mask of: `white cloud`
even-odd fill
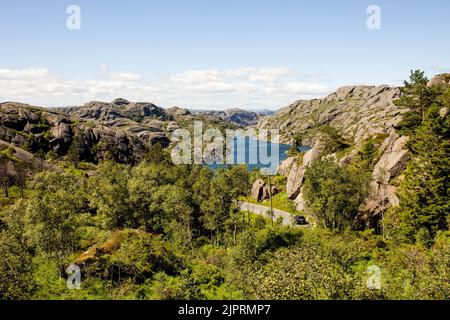
[[[125,72],[123,73],[111,73],[111,80],[116,81],[137,81],[140,79],[140,75],[133,73],[129,73]]]
[[[49,71],[47,69],[41,68],[31,68],[29,69],[14,70],[8,69],[0,69],[0,79],[24,79],[35,78],[33,79],[46,77],[49,75]]]
[[[92,100],[111,101],[119,96],[134,101],[149,101],[167,107],[175,105],[193,108],[222,109],[231,107],[252,108],[279,108],[299,99],[322,96],[330,92],[329,88],[320,82],[313,82],[299,79],[299,75],[294,71],[285,67],[279,68],[245,68],[218,70],[189,70],[176,74],[164,76],[153,80],[148,80],[135,73],[127,72],[110,72],[108,78],[100,79],[75,80],[66,78],[50,72],[46,69],[23,69],[19,70],[5,69],[0,69],[0,101],[16,101],[45,106],[56,106],[79,105]],[[104,71],[109,69],[104,65]]]
[[[436,71],[440,73],[446,73],[450,72],[450,67],[440,66],[432,66],[431,68]]]

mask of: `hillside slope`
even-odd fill
[[[263,118],[258,124],[258,128],[271,129],[280,129],[281,139],[285,143],[309,145],[311,149],[307,152],[292,156],[283,162],[279,168],[279,173],[287,178],[286,190],[288,198],[294,200],[298,211],[304,211],[306,207],[303,192],[304,177],[308,167],[316,161],[327,158],[343,165],[347,165],[356,159],[361,149],[370,144],[375,150],[371,165],[372,175],[369,194],[366,203],[361,209],[361,213],[367,226],[372,226],[376,224],[382,214],[389,206],[398,204],[398,200],[395,194],[396,187],[391,184],[392,180],[400,175],[405,168],[408,158],[408,153],[406,149],[407,137],[400,137],[395,130],[396,125],[402,120],[402,115],[409,110],[395,106],[394,101],[400,97],[400,89],[386,86],[350,86],[342,88],[322,99],[300,100],[282,109],[274,115]]]
[[[324,125],[329,125],[335,128],[348,139],[356,144],[368,137],[382,133],[387,133],[402,119],[401,115],[408,110],[398,108],[392,102],[401,95],[399,89],[386,86],[375,87],[371,86],[349,86],[342,88],[322,99],[300,100],[282,109],[274,115],[266,117],[260,120],[258,127],[280,129],[283,142],[293,142],[295,134],[301,134],[305,144],[312,145],[315,139],[314,130]]]

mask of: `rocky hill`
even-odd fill
[[[125,119],[131,120],[139,123],[149,118],[165,121],[166,120],[172,120],[172,117],[166,110],[151,103],[141,102],[130,102],[121,98],[119,98],[110,103],[94,101],[81,106],[64,108],[57,108],[56,110],[65,114],[79,117],[83,119],[99,121],[112,126],[120,124],[120,120]]]
[[[406,164],[408,153],[405,147],[408,137],[400,137],[395,131],[395,127],[402,119],[402,114],[409,110],[397,107],[393,101],[400,96],[400,89],[386,86],[375,87],[371,86],[350,86],[341,88],[323,99],[304,100],[298,101],[281,110],[273,116],[265,117],[257,124],[259,128],[280,129],[283,141],[289,143],[301,143],[312,147],[309,151],[287,159],[280,165],[278,173],[287,177],[286,191],[288,198],[294,200],[298,211],[305,211],[305,206],[302,189],[306,170],[315,161],[325,158],[329,158],[344,165],[351,162],[358,152],[368,141],[373,142],[377,152],[373,170],[370,195],[361,211],[366,215],[367,224],[375,224],[378,216],[390,205],[395,205],[398,201],[395,195],[395,187],[389,183],[394,178],[400,175]]]
[[[374,227],[388,207],[398,205],[399,201],[396,195],[396,180],[402,180],[402,173],[406,166],[410,157],[407,145],[409,138],[405,136],[400,136],[396,131],[396,127],[402,119],[402,115],[409,110],[395,106],[394,101],[402,95],[400,89],[386,86],[375,87],[369,86],[350,86],[341,88],[324,98],[305,101],[298,101],[280,110],[277,114],[263,118],[258,124],[258,128],[271,128],[280,129],[283,141],[289,143],[300,143],[311,146],[310,150],[287,159],[279,166],[278,173],[285,176],[287,180],[286,189],[287,197],[295,202],[298,211],[304,211],[306,207],[302,191],[306,169],[315,161],[326,158],[330,159],[344,166],[352,162],[363,148],[368,145],[376,149],[372,165],[373,171],[371,176],[370,189],[367,199],[360,209],[360,219],[369,227]],[[450,75],[445,74],[436,76],[428,82],[428,86],[450,83]],[[447,115],[449,110],[441,110],[441,116]]]
[[[223,111],[193,111],[194,114],[200,114],[215,117],[225,122],[229,122],[239,127],[245,127],[255,125],[259,122],[260,114],[256,112],[244,110],[237,108],[233,108],[231,109],[227,109]]]
[[[273,116],[264,117],[258,124],[258,128],[276,128],[281,130],[283,142],[293,142],[294,136],[300,134],[304,144],[313,145],[315,136],[315,129],[319,128],[324,125],[329,125],[335,128],[346,138],[355,143],[359,142],[368,137],[381,133],[387,133],[402,119],[402,115],[406,110],[397,108],[392,102],[401,95],[399,89],[386,86],[375,87],[371,86],[347,86],[339,89],[323,99],[303,100],[298,101],[281,110]]]
[[[56,158],[66,156],[71,152],[80,160],[89,161],[95,161],[109,156],[120,162],[128,162],[136,160],[142,156],[146,151],[147,146],[158,142],[168,146],[169,140],[162,132],[152,132],[148,129],[145,133],[141,132],[135,133],[131,130],[125,130],[117,126],[108,125],[99,121],[91,121],[49,109],[11,102],[0,103],[0,139],[30,152],[42,156],[51,156]]]
[[[106,157],[111,157],[120,162],[132,162],[140,158],[146,151],[148,146],[158,143],[165,147],[170,145],[170,133],[179,128],[191,128],[194,121],[202,121],[206,127],[211,126],[226,128],[241,127],[256,123],[258,118],[257,113],[236,109],[219,112],[202,111],[193,113],[186,109],[176,107],[165,109],[148,102],[132,102],[119,98],[109,103],[105,102],[93,101],[80,106],[61,108],[45,108],[12,102],[0,103],[0,140],[34,154],[39,153],[40,157],[49,156],[59,158],[75,154],[81,161],[95,162]]]

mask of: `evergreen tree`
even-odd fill
[[[396,228],[400,237],[412,241],[416,239],[422,242],[433,239],[437,231],[447,229],[447,218],[450,212],[450,121],[448,117],[442,118],[439,113],[440,106],[434,104],[425,113],[424,120],[411,139],[410,148],[413,158],[408,165],[398,191],[400,206],[394,209],[392,214],[396,215],[401,222]]]

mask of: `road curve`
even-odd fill
[[[270,208],[265,206],[260,205],[242,201],[238,201],[238,205],[241,210],[250,212],[256,214],[261,215],[267,218],[270,218],[270,213],[269,215]],[[281,210],[275,209],[273,209],[274,219],[275,220],[276,220],[281,217],[282,219],[282,224],[288,226],[296,225],[294,222],[293,215],[287,212]]]

